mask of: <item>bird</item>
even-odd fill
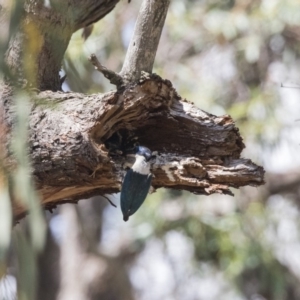
[[[135,161],[132,167],[127,171],[122,184],[121,193],[121,208],[123,215],[123,219],[125,222],[128,221],[129,217],[135,213],[140,207],[143,203],[149,191],[151,185],[152,175],[150,171],[150,160],[152,157],[152,153],[149,148],[142,146],[136,146],[135,149]]]

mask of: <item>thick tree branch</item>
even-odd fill
[[[72,35],[76,30],[89,25],[97,21],[102,18],[113,9],[120,0],[61,0],[47,1],[41,1],[37,0],[31,1],[25,1],[23,17],[18,31],[14,37],[10,42],[6,62],[11,72],[10,76],[19,82],[24,86],[34,87],[40,90],[61,90],[61,81],[59,75],[63,57]]]
[[[43,204],[48,208],[65,201],[73,201],[95,195],[119,192],[126,166],[132,164],[132,157],[126,156],[125,150],[133,146],[136,141],[158,153],[151,165],[154,175],[153,188],[166,187],[187,190],[197,194],[206,194],[219,193],[232,194],[230,187],[237,187],[248,185],[258,186],[263,183],[264,170],[249,160],[239,158],[244,145],[237,129],[229,116],[216,117],[197,108],[192,104],[180,98],[169,81],[163,80],[157,76],[141,78],[139,83],[126,87],[123,91],[107,93],[103,95],[88,95],[45,91],[38,95],[32,108],[30,119],[30,136],[29,145],[35,182]],[[15,204],[15,215],[20,216],[25,212],[26,208]],[[10,113],[6,113],[6,119],[11,119]]]
[[[134,31],[125,59],[122,70],[120,74],[124,78],[125,82],[134,82],[138,80],[142,71],[149,73],[151,74],[157,49],[167,13],[170,0],[144,0],[141,7],[136,23]]]

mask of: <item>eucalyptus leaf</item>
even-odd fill
[[[31,175],[31,170],[30,161],[28,155],[28,147],[27,143],[28,137],[28,127],[25,125],[28,124],[28,118],[30,110],[30,101],[28,96],[23,93],[18,93],[15,98],[16,114],[16,125],[13,132],[13,140],[11,146],[13,152],[18,163],[16,170],[15,170],[13,179],[14,185],[14,193],[19,201],[28,209],[29,215],[29,229],[33,250],[40,252],[43,248],[45,242],[46,230],[46,224],[42,212],[39,199],[36,193]]]
[[[36,300],[37,272],[37,253],[33,250],[30,242],[24,232],[16,231],[15,230],[13,238],[13,245],[15,250],[17,254],[18,264],[17,272],[18,292],[18,300]]]
[[[6,256],[6,254],[10,245],[11,240],[12,222],[12,213],[11,202],[9,194],[8,187],[3,185],[0,189],[0,264],[5,260]],[[0,270],[0,274],[1,276],[1,272]]]

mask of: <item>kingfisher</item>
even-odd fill
[[[150,160],[152,157],[152,153],[147,147],[141,146],[137,146],[135,149],[135,162],[131,168],[127,172],[124,178],[121,190],[121,208],[123,215],[123,220],[128,221],[129,217],[135,213],[143,203],[149,191],[150,185],[151,185],[152,175],[150,171]]]

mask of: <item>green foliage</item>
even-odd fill
[[[195,276],[201,276],[201,269],[196,267],[199,263],[206,263],[223,272],[227,279],[234,284],[242,294],[250,288],[251,294],[258,294],[269,299],[289,299],[297,296],[295,283],[297,282],[293,274],[279,261],[273,248],[275,244],[269,239],[270,227],[273,223],[271,213],[262,202],[251,202],[243,209],[232,208],[226,213],[218,213],[198,203],[202,200],[184,193],[177,197],[171,192],[159,191],[157,195],[150,196],[139,213],[134,217],[138,225],[135,230],[137,239],[147,245],[149,240],[159,238],[165,241],[169,232],[177,232],[192,242],[194,249]],[[141,227],[147,235],[142,236],[140,232]]]
[[[18,299],[23,300],[29,300],[36,299],[37,275],[37,257],[36,252],[33,245],[27,238],[23,231],[16,231],[14,234],[13,245],[17,255],[17,260],[18,266],[17,270],[18,286]]]
[[[28,96],[21,93],[15,96],[16,112],[16,123],[14,127],[12,143],[11,148],[17,161],[17,167],[13,175],[13,193],[15,198],[23,205],[28,208],[29,214],[28,218],[29,218],[30,237],[33,248],[38,252],[42,250],[45,243],[46,224],[42,212],[38,197],[36,193],[30,173],[30,162],[28,156],[28,149],[27,145],[28,141],[28,127],[25,125],[28,124],[28,118],[30,110],[30,105]]]
[[[4,273],[5,267],[4,267],[6,259],[6,255],[10,245],[11,239],[11,233],[12,215],[12,211],[9,192],[8,187],[7,185],[3,185],[0,189],[0,279]]]

